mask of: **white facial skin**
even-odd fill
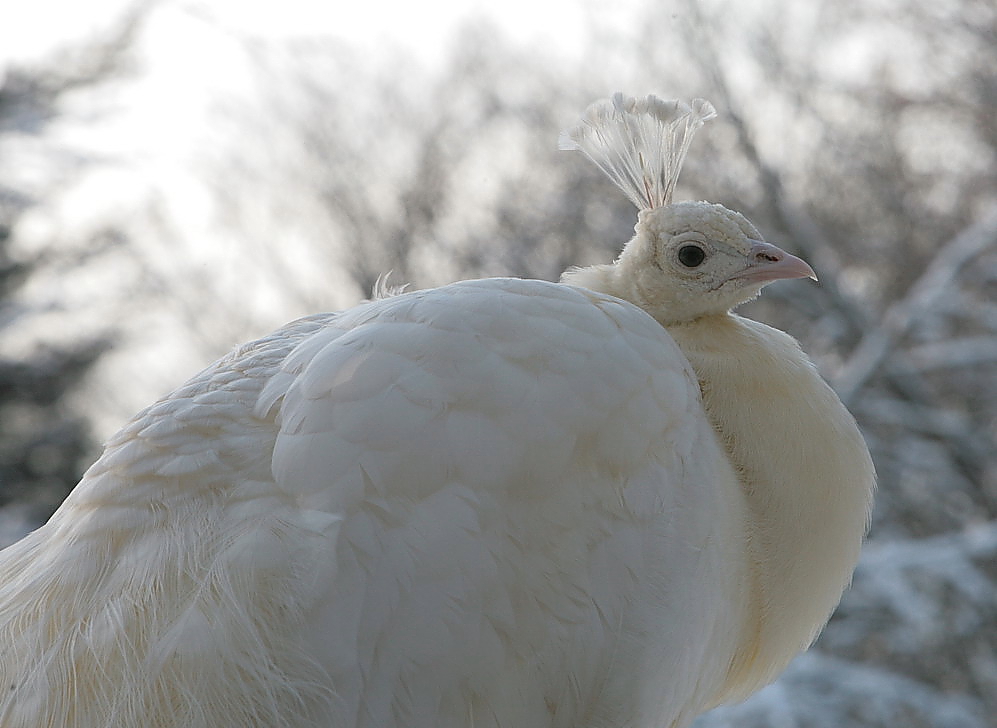
[[[740,304],[755,297],[766,283],[783,278],[816,277],[812,269],[803,261],[762,240],[760,233],[745,217],[720,205],[703,202],[684,202],[641,212],[634,237],[626,246],[610,275],[616,294],[642,307],[663,324],[681,324],[709,315],[723,314]]]

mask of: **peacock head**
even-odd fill
[[[614,265],[592,269],[612,293],[643,308],[663,324],[678,324],[712,314],[721,314],[758,295],[764,285],[779,279],[817,276],[806,262],[764,241],[757,229],[742,215],[717,204],[705,202],[671,203],[672,193],[694,132],[716,114],[711,104],[698,98],[691,105],[678,101],[664,101],[652,95],[637,100],[616,93],[611,99],[591,105],[579,125],[562,135],[561,148],[581,150],[620,187],[639,210],[635,234]],[[567,274],[564,280],[585,285],[588,277],[584,270]]]
[[[781,279],[808,277],[816,278],[813,270],[806,262],[763,240],[757,230],[744,216],[721,205],[704,202],[682,202],[641,211],[634,235],[613,267],[620,291],[629,294],[624,297],[643,308],[663,324],[683,323],[705,316],[724,313],[754,297],[770,282]]]

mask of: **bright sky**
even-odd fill
[[[426,3],[401,0],[378,0],[344,3],[316,3],[311,0],[289,0],[281,3],[257,2],[245,3],[238,0],[212,0],[211,5],[228,19],[251,31],[269,34],[307,35],[315,32],[374,43],[386,40],[400,42],[423,52],[429,52],[445,43],[455,21],[476,14],[486,14],[495,17],[508,28],[547,38],[574,34],[571,25],[580,14],[577,8],[586,4],[564,0],[540,3],[523,0],[505,0],[496,11],[496,4],[477,0],[430,0]]]
[[[498,3],[493,0],[365,0],[347,2],[318,3],[313,0],[284,0],[277,2],[226,0],[207,0],[225,19],[251,31],[266,34],[308,35],[313,34],[336,36],[376,48],[377,44],[388,41],[401,44],[425,60],[434,61],[446,48],[454,25],[469,17],[488,16],[513,38],[569,53],[582,51],[589,17],[595,19],[599,28],[624,24],[643,3],[639,0],[507,0]]]
[[[199,15],[216,18],[231,28],[270,37],[304,35],[342,38],[375,50],[380,43],[391,42],[400,44],[425,61],[434,63],[447,48],[451,32],[458,21],[477,15],[490,17],[513,38],[570,53],[582,50],[588,17],[596,19],[599,28],[625,25],[641,0],[504,0],[500,3],[484,0],[374,0],[319,2],[312,0],[191,0],[174,4]],[[4,9],[0,26],[0,64],[7,60],[29,61],[48,53],[54,47],[109,26],[133,0],[90,0],[81,3],[64,0],[34,0]]]

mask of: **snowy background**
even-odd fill
[[[383,272],[421,288],[465,277],[512,275],[554,279],[569,265],[611,260],[630,235],[635,215],[628,202],[580,156],[556,151],[557,136],[589,102],[617,90],[711,100],[720,112],[693,144],[676,198],[711,199],[743,212],[772,240],[808,258],[822,282],[781,282],[745,311],[798,337],[860,420],[876,459],[881,485],[870,539],[851,589],[817,645],[772,686],[742,705],[719,709],[701,719],[699,727],[997,726],[997,18],[992,0],[816,0],[443,3],[196,0],[38,1],[0,11],[0,541],[13,541],[48,515],[99,451],[99,443],[138,410],[226,350],[298,315],[356,304]]]

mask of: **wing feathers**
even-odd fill
[[[125,427],[50,524],[0,558],[0,684],[14,686],[0,697],[0,723],[15,728],[44,725],[138,727],[155,714],[158,726],[335,725],[422,728],[443,725],[576,725],[590,708],[582,697],[614,694],[603,686],[622,664],[610,646],[628,634],[660,629],[638,610],[638,569],[655,585],[666,581],[659,519],[715,492],[675,488],[697,449],[713,443],[686,362],[660,326],[624,302],[564,285],[501,279],[457,284],[364,304],[344,314],[304,319],[223,359]],[[709,601],[694,581],[677,586],[693,598]],[[674,654],[686,654],[678,635]]]

